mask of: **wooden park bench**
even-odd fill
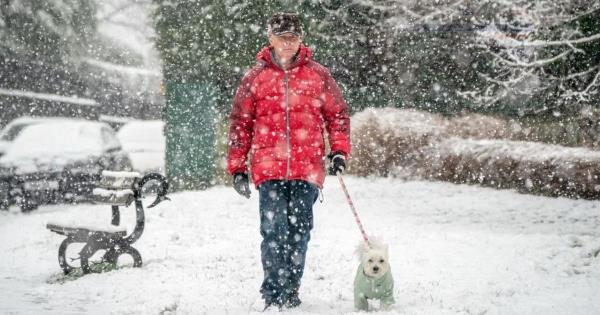
[[[51,231],[67,237],[59,246],[58,255],[59,264],[66,275],[77,268],[69,263],[78,259],[84,275],[94,271],[90,266],[90,259],[98,250],[105,250],[100,263],[107,263],[116,267],[119,256],[126,254],[133,258],[133,267],[139,267],[143,264],[140,253],[132,246],[142,235],[145,224],[145,216],[142,201],[142,189],[149,181],[157,181],[159,185],[156,200],[147,208],[151,208],[165,200],[169,200],[166,196],[169,186],[164,176],[157,173],[151,173],[142,177],[138,172],[121,172],[103,171],[99,187],[93,190],[93,200],[98,203],[111,205],[112,213],[111,225],[103,227],[92,227],[80,225],[68,225],[48,222],[47,228]],[[135,204],[136,216],[136,224],[132,232],[128,236],[126,228],[120,226],[120,215],[119,206],[127,207],[133,203]],[[66,256],[67,248],[74,243],[86,243],[79,253],[79,257],[68,261]]]

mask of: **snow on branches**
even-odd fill
[[[600,2],[581,0],[541,0],[537,1],[523,0],[401,0],[379,1],[360,0],[362,4],[387,12],[386,22],[392,32],[452,32],[457,39],[454,44],[462,51],[474,51],[479,54],[471,65],[476,72],[480,80],[459,90],[458,96],[468,101],[476,108],[486,110],[499,110],[525,115],[543,112],[558,113],[570,110],[578,111],[583,107],[594,102],[600,88],[600,66],[597,52],[600,48],[600,33],[598,25],[600,18]]]
[[[597,28],[589,27],[600,15],[600,4],[591,5],[586,1],[548,0],[532,2],[528,1],[500,1],[496,0],[496,13],[488,20],[475,22],[485,27],[476,32],[474,44],[488,55],[488,65],[478,72],[485,84],[461,92],[461,95],[471,100],[479,107],[491,107],[500,105],[519,107],[518,114],[534,114],[542,112],[552,112],[556,114],[567,111],[578,111],[585,106],[594,102],[600,88],[600,65],[594,56],[600,43],[600,35]]]

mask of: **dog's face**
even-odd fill
[[[389,270],[390,266],[388,260],[388,246],[381,244],[371,243],[371,247],[363,246],[359,251],[362,264],[364,272],[366,276],[374,278],[378,278],[382,276]]]

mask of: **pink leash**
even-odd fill
[[[354,215],[357,224],[359,228],[364,240],[368,247],[369,245],[368,238],[366,233],[360,220],[357,212],[352,201],[347,189],[342,178],[341,174],[338,172],[336,174],[338,178],[342,188],[346,196],[347,200]]]

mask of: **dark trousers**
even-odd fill
[[[263,239],[261,245],[261,255],[264,274],[264,279],[260,291],[267,304],[275,303],[282,304],[292,297],[297,296],[304,268],[308,242],[310,238],[310,232],[313,226],[313,212],[312,208],[318,196],[318,190],[316,186],[305,181],[298,180],[288,181],[273,180],[262,183],[259,188],[260,208],[260,231]]]

